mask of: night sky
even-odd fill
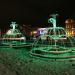
[[[47,21],[49,17],[50,14],[54,13],[58,13],[59,15],[58,19],[60,22],[59,21],[59,25],[61,21],[62,25],[64,21],[64,20],[70,17],[75,18],[75,5],[74,1],[70,0],[72,1],[68,0],[23,0],[25,1],[21,0],[1,0],[0,3],[0,27],[1,25],[4,26],[8,25],[11,21],[15,21],[19,24],[27,24],[36,25],[40,26],[38,25],[42,25],[46,26],[47,25]]]

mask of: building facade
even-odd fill
[[[67,19],[65,22],[65,26],[66,34],[68,37],[75,36],[75,21],[72,19]]]

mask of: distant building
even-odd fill
[[[66,34],[66,35],[70,37],[71,36],[75,36],[75,21],[72,19],[67,19],[65,22],[66,28],[65,26]]]

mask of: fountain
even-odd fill
[[[60,58],[58,59],[65,58],[70,58],[74,56],[71,56],[71,52],[72,54],[73,50],[75,51],[75,48],[74,48],[75,46],[73,42],[74,41],[70,39],[72,38],[67,37],[66,34],[66,33],[63,27],[57,27],[56,24],[56,17],[59,15],[57,14],[52,14],[50,20],[49,18],[48,23],[52,23],[53,25],[53,27],[50,27],[45,29],[43,34],[38,37],[37,40],[34,41],[31,51],[30,50],[31,55],[42,57],[49,58],[53,58],[57,59]]]
[[[21,46],[26,45],[26,37],[15,27],[19,26],[15,23],[17,22],[11,22],[10,27],[12,28],[8,30],[4,36],[3,35],[2,42],[3,46],[14,47],[23,47]]]

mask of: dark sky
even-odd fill
[[[71,17],[75,18],[74,15],[75,17],[75,5],[74,1],[70,0],[72,1],[68,0],[23,0],[25,1],[21,0],[1,0],[0,3],[0,26],[2,25],[6,25],[10,23],[11,21],[15,21],[20,24],[26,24],[39,25],[43,25],[47,24],[47,20],[48,20],[50,14],[54,13],[58,13],[59,15],[58,19],[59,19],[60,22],[64,22],[62,21],[69,17]]]

